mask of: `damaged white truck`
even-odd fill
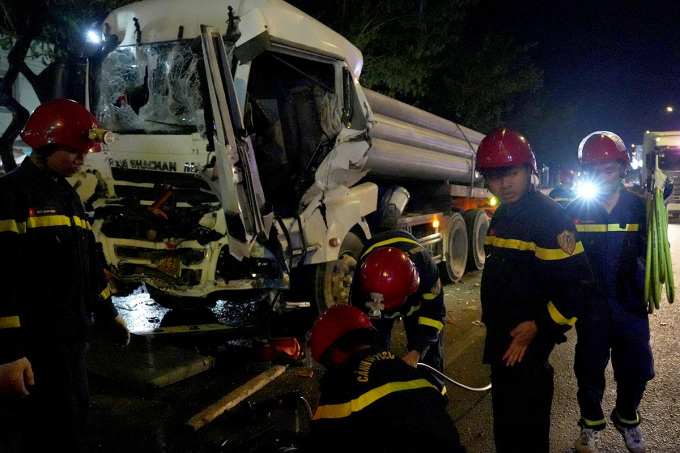
[[[116,132],[116,141],[101,153],[88,157],[87,170],[98,183],[78,187],[94,215],[92,226],[119,292],[144,283],[155,300],[171,308],[209,305],[218,300],[268,299],[282,305],[308,301],[320,308],[346,301],[356,259],[364,241],[380,228],[404,228],[412,233],[426,246],[452,280],[460,279],[467,266],[482,268],[484,260],[483,243],[493,202],[474,171],[474,152],[484,135],[360,87],[358,79],[363,65],[361,52],[343,37],[281,0],[199,0],[145,0],[112,11],[102,24],[106,45],[100,57],[90,63],[89,105],[103,127]]]

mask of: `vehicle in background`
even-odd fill
[[[666,177],[672,178],[673,181],[677,181],[680,176],[680,131],[673,131],[651,132],[649,131],[645,133],[643,142],[644,162],[644,180],[648,186],[656,167],[657,157],[658,159],[658,168],[663,172]],[[668,214],[672,217],[680,214],[680,184],[675,184],[672,191],[666,199]]]

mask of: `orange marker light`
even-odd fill
[[[440,224],[439,220],[437,219],[435,219],[432,223],[433,228],[438,228]]]

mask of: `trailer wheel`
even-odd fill
[[[468,247],[468,239],[465,221],[460,213],[454,213],[448,220],[444,232],[444,247],[445,261],[442,263],[444,272],[440,272],[448,282],[456,282],[461,279],[465,271],[467,261]]]
[[[467,264],[469,269],[478,270],[483,269],[486,255],[484,248],[484,244],[489,225],[489,221],[485,211],[478,209],[472,209],[464,213],[464,218],[467,230],[468,240],[468,257]]]
[[[335,261],[321,264],[316,267],[315,278],[314,301],[320,313],[333,305],[340,304],[348,304],[351,285],[357,263],[364,244],[362,238],[355,233],[350,231],[344,239],[340,247],[339,258]]]

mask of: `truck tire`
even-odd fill
[[[454,213],[446,222],[444,232],[444,254],[445,260],[442,264],[443,272],[440,272],[447,282],[456,282],[460,280],[464,274],[467,262],[468,248],[468,239],[466,225],[462,215],[458,213]]]
[[[314,287],[314,303],[320,312],[324,311],[333,305],[349,303],[349,294],[354,273],[359,257],[364,245],[363,239],[357,234],[350,230],[343,240],[341,245],[338,259],[332,262],[324,263],[317,265],[315,270]]]
[[[484,210],[477,209],[473,209],[465,212],[464,217],[467,230],[468,240],[468,259],[467,261],[468,269],[475,270],[479,270],[483,269],[485,261],[485,253],[484,244],[489,225],[489,220]]]

